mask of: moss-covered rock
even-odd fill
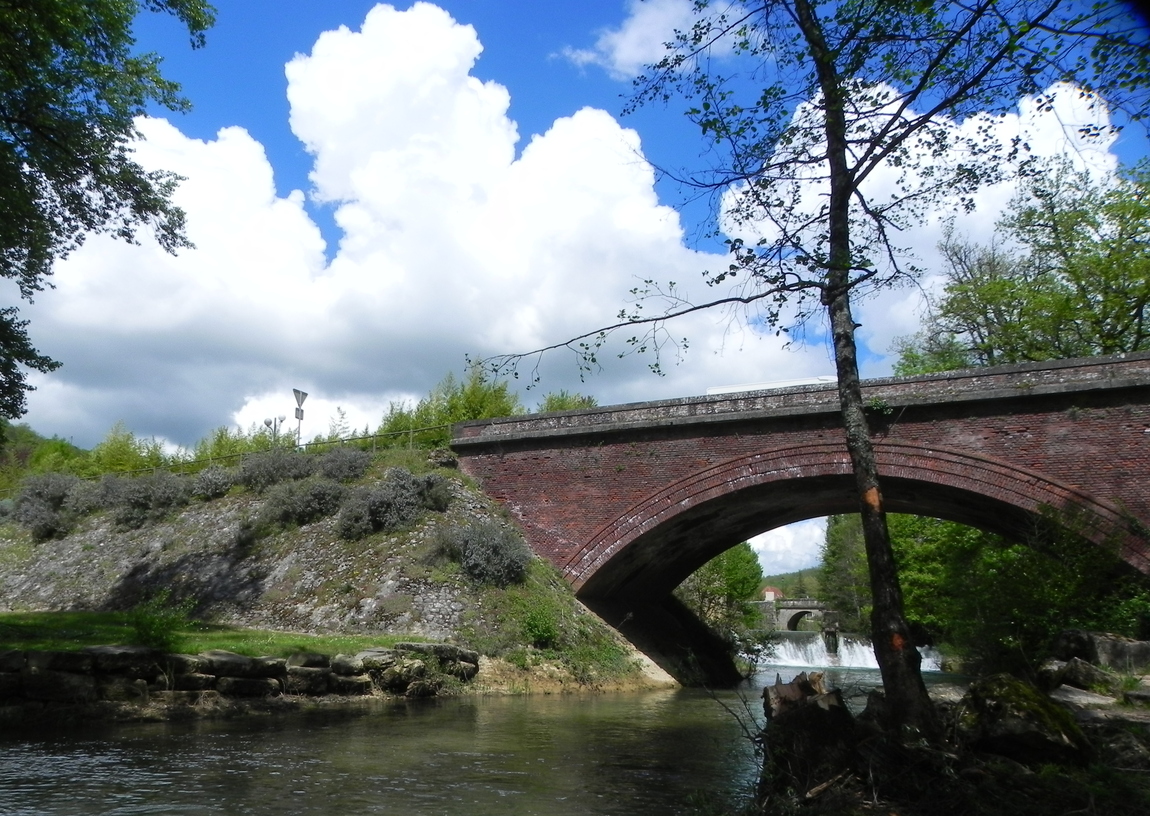
[[[996,754],[1027,764],[1085,764],[1091,757],[1090,745],[1068,711],[1058,706],[1032,685],[1009,675],[999,674],[974,682],[963,699],[957,723],[960,738],[973,749]]]

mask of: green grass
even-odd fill
[[[131,644],[135,635],[127,613],[111,612],[37,612],[37,613],[0,613],[0,650],[76,650],[89,645]],[[178,647],[182,652],[195,653],[215,649],[221,649],[252,656],[267,655],[285,657],[295,652],[310,651],[332,655],[339,653],[353,654],[369,646],[390,646],[397,642],[419,640],[410,636],[372,635],[317,635],[277,632],[216,624],[193,622],[176,634]]]

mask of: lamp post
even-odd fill
[[[282,415],[272,418],[264,418],[264,425],[270,429],[272,436],[272,447],[274,447],[276,443],[279,431],[283,423],[286,419],[286,416]]]

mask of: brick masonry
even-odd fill
[[[664,593],[713,555],[758,532],[802,519],[856,510],[857,501],[839,418],[837,392],[832,384],[682,399],[457,424],[453,442],[462,468],[513,513],[535,551],[553,562],[582,595],[601,597]],[[1039,364],[1007,366],[921,377],[872,380],[864,383],[888,509],[946,518],[1023,538],[1054,510],[1071,519],[1096,543],[1117,542],[1125,561],[1150,574],[1150,353]]]

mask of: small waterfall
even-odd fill
[[[878,665],[869,639],[851,635],[840,635],[837,654],[829,654],[822,636],[816,632],[784,632],[778,633],[783,636],[774,653],[766,662],[771,665],[821,668],[828,667],[861,668],[877,669]],[[937,651],[931,648],[921,648],[920,652],[923,658],[922,671],[938,671],[940,667],[940,657]]]

